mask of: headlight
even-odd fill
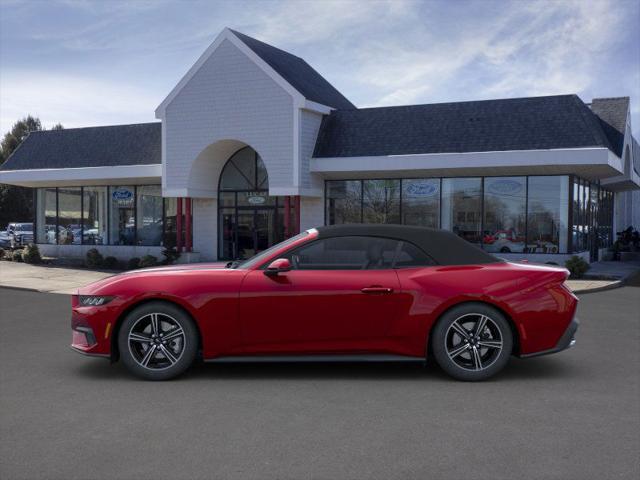
[[[81,306],[99,306],[104,305],[115,298],[111,296],[85,296],[81,295],[79,298],[79,302]]]

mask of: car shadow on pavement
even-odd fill
[[[453,381],[435,363],[430,362],[425,365],[418,363],[378,363],[374,362],[360,363],[289,363],[285,362],[263,363],[209,363],[199,362],[175,381],[183,381],[207,379],[216,380],[263,380],[268,379],[311,380],[370,380],[389,381],[425,379],[440,382]],[[523,360],[513,357],[504,370],[488,382],[501,382],[564,378],[574,377],[581,374],[574,362],[568,362],[561,358],[540,358]],[[74,369],[76,373],[88,379],[99,380],[125,380],[140,381],[130,374],[120,362],[113,364],[101,359],[87,359]]]

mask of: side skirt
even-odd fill
[[[426,357],[416,357],[397,355],[376,355],[365,354],[361,355],[283,355],[227,356],[219,357],[203,360],[208,363],[233,363],[288,362],[372,362],[426,362]]]

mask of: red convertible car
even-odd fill
[[[80,289],[72,299],[72,348],[81,353],[122,360],[131,373],[150,380],[166,380],[184,372],[198,357],[206,361],[303,361],[307,360],[422,361],[432,357],[442,369],[456,379],[472,381],[487,379],[502,369],[511,356],[528,357],[557,352],[572,346],[578,323],[575,317],[577,299],[564,284],[568,274],[566,269],[501,261],[447,231],[396,225],[340,225],[308,230],[244,261],[226,264],[192,264],[139,270],[113,276]]]

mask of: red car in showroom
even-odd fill
[[[459,380],[483,380],[501,371],[511,356],[528,357],[557,352],[572,346],[578,322],[575,317],[577,299],[566,286],[567,270],[556,267],[506,262],[488,254],[448,231],[397,225],[339,225],[311,229],[274,246],[245,261],[224,264],[193,264],[138,270],[110,277],[80,289],[72,298],[72,348],[81,353],[122,360],[129,370],[144,379],[165,380],[183,373],[198,357],[206,361],[303,361],[307,360],[424,361],[431,356],[446,373]]]

